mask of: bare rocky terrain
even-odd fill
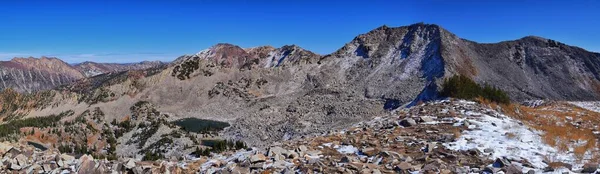
[[[14,58],[9,61],[0,61],[0,79],[2,82],[0,89],[6,89],[11,88],[19,92],[29,93],[43,90],[47,90],[55,88],[59,86],[69,84],[77,80],[105,73],[116,72],[131,70],[145,69],[162,65],[164,63],[156,61],[154,62],[147,61],[138,63],[124,64],[87,62],[71,65],[57,58],[48,57],[34,58],[30,57],[28,58]]]
[[[103,65],[84,63],[75,68],[57,59],[38,59],[48,72],[60,70],[72,75],[49,76],[45,74],[17,79],[37,70],[11,61],[2,63],[9,75],[2,78],[16,85],[15,90],[4,90],[0,96],[3,106],[0,115],[5,125],[21,126],[2,140],[17,142],[34,142],[49,149],[62,149],[61,154],[92,154],[94,163],[108,166],[102,170],[160,171],[212,173],[218,171],[245,173],[251,171],[294,171],[325,173],[432,171],[442,173],[456,173],[505,170],[543,172],[548,165],[559,169],[550,160],[528,159],[507,152],[494,156],[489,150],[475,148],[470,145],[490,145],[461,138],[459,134],[473,132],[463,119],[473,119],[481,125],[480,130],[492,130],[490,124],[501,125],[493,119],[510,120],[505,124],[511,127],[548,113],[539,111],[536,116],[513,114],[527,109],[502,110],[469,102],[439,102],[438,92],[444,80],[458,74],[466,76],[481,84],[488,84],[506,91],[515,103],[537,99],[554,100],[598,100],[600,54],[593,53],[552,40],[531,36],[516,40],[490,44],[482,44],[462,39],[437,25],[414,24],[409,26],[391,28],[383,26],[356,37],[335,52],[327,55],[318,55],[295,45],[290,45],[279,48],[268,46],[245,48],[230,44],[218,44],[195,54],[181,56],[169,64],[154,66],[134,66],[130,69],[115,65]],[[185,118],[205,119],[214,124],[229,124],[222,129],[212,130],[211,126],[201,131],[192,131],[174,123]],[[240,153],[232,154],[233,148],[220,149],[215,145],[224,140],[231,142],[239,141],[255,149],[237,148]],[[587,163],[567,161],[573,158],[567,154],[562,161],[572,166],[568,171],[582,171]],[[591,136],[583,138],[591,154],[597,145],[591,133],[597,128],[586,126]],[[290,157],[293,153],[275,155],[269,152],[274,144],[298,155]],[[342,159],[344,152],[335,149],[351,146],[359,150]],[[197,150],[212,149],[207,157],[197,158]],[[46,77],[60,78],[58,85],[42,80]],[[541,137],[536,131],[522,131],[529,137]],[[58,118],[55,122],[45,123],[39,118]],[[501,167],[488,167],[498,159],[503,163]],[[20,93],[59,86],[54,89],[28,93]],[[446,130],[455,130],[453,138],[446,134]],[[457,147],[449,146],[454,142],[466,143]],[[111,158],[110,164],[97,159]],[[76,166],[67,170],[78,171],[80,164]],[[51,169],[60,171],[66,168],[59,166]],[[303,144],[309,149],[296,150]],[[12,155],[5,160],[13,164]],[[352,142],[342,142],[346,139],[358,139]],[[26,122],[42,123],[44,127]],[[397,136],[402,136],[403,141],[396,141]],[[534,126],[542,132],[548,130]],[[449,115],[451,109],[457,115]],[[436,124],[420,124],[432,121]]]

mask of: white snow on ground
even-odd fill
[[[519,121],[501,114],[494,114],[498,116],[492,116],[476,112],[469,111],[463,112],[466,118],[454,118],[462,122],[467,121],[470,125],[468,130],[463,131],[461,135],[456,142],[442,144],[452,150],[465,150],[476,149],[484,154],[488,155],[488,153],[484,153],[485,149],[491,150],[490,159],[494,160],[498,158],[505,157],[513,161],[520,161],[524,159],[531,163],[537,172],[542,172],[540,171],[548,165],[542,161],[549,160],[552,162],[561,162],[573,165],[573,170],[581,169],[584,162],[578,162],[574,154],[568,154],[563,152],[559,152],[556,148],[550,146],[544,143],[541,137],[542,132],[536,131],[523,124]],[[526,172],[531,168],[523,167],[523,171]],[[469,104],[467,101],[460,104]]]
[[[338,148],[336,148],[337,151],[343,154],[354,154],[358,153],[358,149],[357,148],[350,145],[343,145]]]
[[[351,145],[333,145],[333,143],[324,143],[322,146],[330,147],[336,149],[339,153],[344,154],[358,154],[359,151],[358,148],[355,147]],[[379,118],[374,118],[377,119]]]
[[[569,103],[582,108],[592,111],[600,113],[600,102],[598,101],[588,101],[584,102],[569,102]]]

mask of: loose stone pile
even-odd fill
[[[51,149],[44,151],[25,145],[0,144],[1,166],[0,170],[8,172],[27,173],[121,173],[125,172],[142,173],[374,173],[517,173],[572,172],[566,164],[562,166],[540,164],[532,164],[530,160],[513,156],[498,156],[498,149],[488,148],[476,148],[465,150],[455,150],[448,145],[464,139],[462,134],[472,130],[486,129],[478,118],[484,115],[499,119],[499,123],[491,123],[491,127],[502,122],[509,121],[496,111],[473,102],[459,101],[439,101],[397,111],[391,115],[376,117],[369,121],[358,123],[344,130],[333,130],[317,136],[275,143],[264,149],[252,148],[235,151],[228,151],[217,154],[213,153],[210,157],[201,157],[185,156],[183,160],[173,161],[141,161],[129,158],[110,161],[94,158],[88,155],[74,156],[63,154]],[[579,173],[593,173],[598,169],[598,164],[586,164],[580,169],[572,169]],[[468,144],[473,140],[466,140]]]

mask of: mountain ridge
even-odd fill
[[[123,64],[109,63],[84,62],[76,64],[69,64],[56,57],[49,57],[43,56],[39,58],[29,57],[16,57],[7,61],[0,61],[0,68],[2,84],[1,89],[12,88],[19,92],[33,92],[43,90],[52,89],[59,86],[71,83],[79,79],[85,78],[104,73],[138,69],[144,69],[164,64],[164,63],[157,61],[146,61],[138,63]]]

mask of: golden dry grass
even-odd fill
[[[592,154],[593,159],[600,158],[600,154],[597,150],[598,144],[597,136],[593,132],[593,126],[600,124],[600,113],[593,112],[564,102],[555,102],[547,105],[536,107],[529,107],[516,104],[498,104],[482,99],[478,99],[479,102],[494,109],[500,106],[505,114],[521,121],[534,129],[544,132],[542,138],[544,142],[562,151],[568,152],[571,147],[574,154],[581,159],[588,153]],[[576,124],[574,120],[579,120],[580,124]]]

